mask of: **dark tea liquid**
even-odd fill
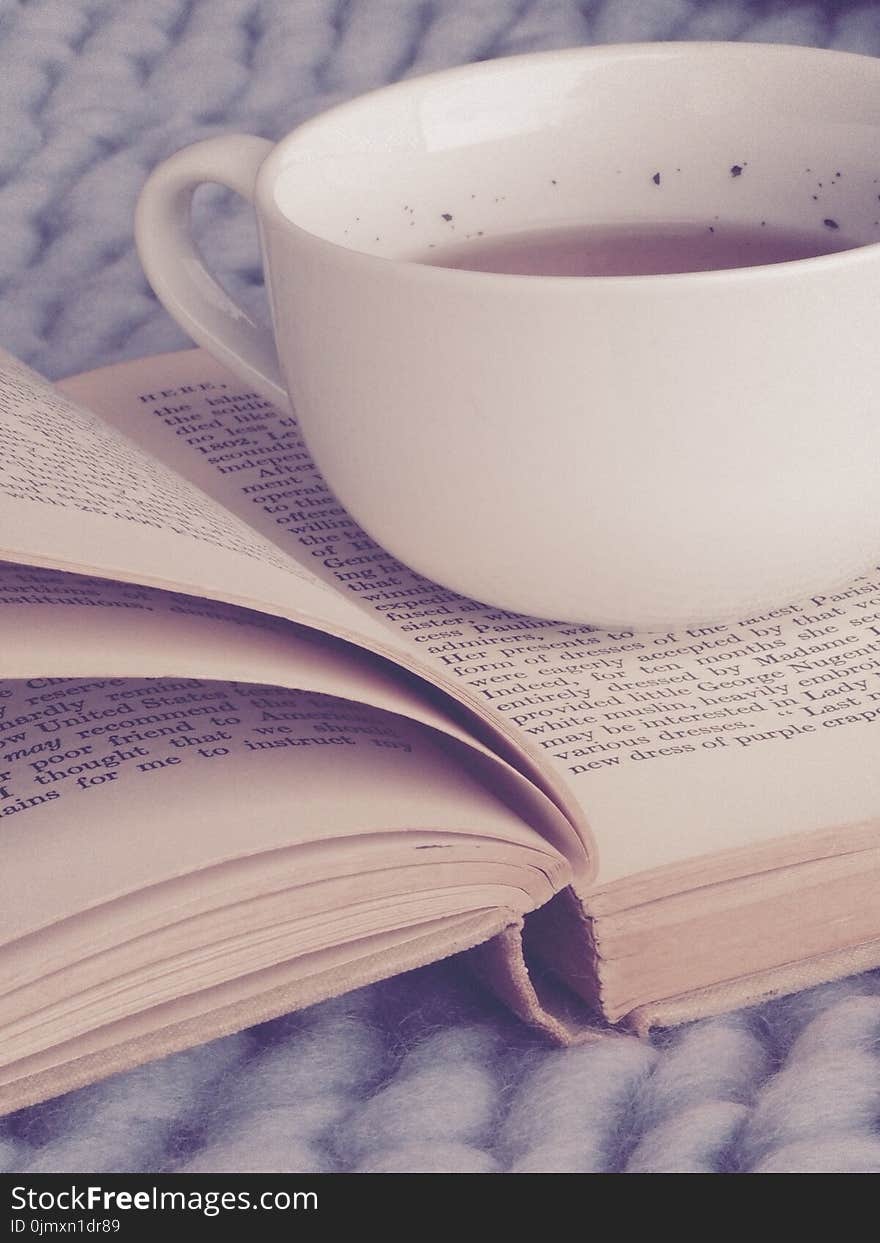
[[[744,227],[717,223],[713,225],[580,226],[487,237],[475,237],[430,251],[420,261],[435,266],[496,273],[563,276],[601,276],[666,274],[739,268],[798,260],[853,248],[854,243],[843,239],[830,223],[817,232],[799,233],[768,226]]]

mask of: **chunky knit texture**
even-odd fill
[[[668,1034],[648,1044],[626,1037],[566,1051],[549,1050],[497,1009],[453,960],[163,1061],[0,1121],[0,1171],[123,1171],[879,1171],[880,1164],[880,972]],[[131,220],[137,192],[152,165],[186,142],[237,128],[274,138],[334,102],[390,80],[471,60],[572,44],[665,39],[741,39],[812,44],[880,54],[880,4],[738,0],[228,0],[0,0],[0,342],[52,377],[188,344],[147,289],[133,250]],[[230,289],[256,311],[263,300],[253,227],[245,208],[227,193],[200,191],[197,231],[208,256],[220,256]]]
[[[0,1171],[149,1171],[624,1172],[880,1172],[880,972],[802,994],[752,1011],[691,1025],[648,1043],[628,1036],[565,1050],[549,1050],[489,1003],[454,960],[401,977],[188,1052],[0,1120]]]

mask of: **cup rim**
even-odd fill
[[[585,284],[641,285],[646,282],[655,287],[659,281],[700,283],[786,276],[795,272],[822,272],[880,256],[880,239],[833,252],[773,263],[681,272],[578,276],[570,275],[490,272],[428,264],[418,259],[374,254],[319,235],[297,223],[281,210],[274,195],[275,183],[297,141],[343,114],[368,107],[376,100],[398,94],[403,96],[427,83],[454,83],[490,73],[503,73],[510,64],[532,65],[536,70],[548,65],[580,60],[595,61],[634,57],[703,59],[715,55],[731,60],[758,56],[791,62],[828,59],[863,66],[873,63],[880,78],[880,58],[865,53],[795,44],[713,40],[669,40],[665,41],[579,45],[558,49],[521,53],[449,67],[384,84],[337,103],[300,123],[277,141],[258,170],[255,187],[255,202],[261,217],[296,236],[303,245],[356,264],[391,266],[418,279],[518,283],[541,283],[563,288],[583,288]]]

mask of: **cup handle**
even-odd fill
[[[257,172],[274,144],[253,135],[227,135],[205,140],[178,151],[153,171],[140,194],[135,217],[135,239],[142,266],[160,301],[190,336],[272,403],[289,410],[289,400],[281,374],[273,334],[269,328],[254,321],[225,291],[208,270],[192,238],[190,223],[191,199],[201,183],[218,183],[231,189],[253,204]]]

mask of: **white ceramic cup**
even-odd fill
[[[178,152],[152,173],[138,205],[136,233],[142,263],[160,299],[192,337],[279,407],[292,402],[312,454],[336,495],[376,541],[429,578],[493,605],[543,617],[650,628],[730,619],[830,588],[880,557],[880,60],[792,46],[682,43],[584,48],[491,61],[404,81],[327,111],[275,144],[246,135],[215,138]],[[775,265],[681,274],[587,277],[486,274],[425,265],[450,242],[571,224],[757,226],[816,233],[835,228],[855,249]],[[253,322],[215,282],[190,239],[191,193],[202,182],[220,182],[252,201],[256,210],[275,333]]]

